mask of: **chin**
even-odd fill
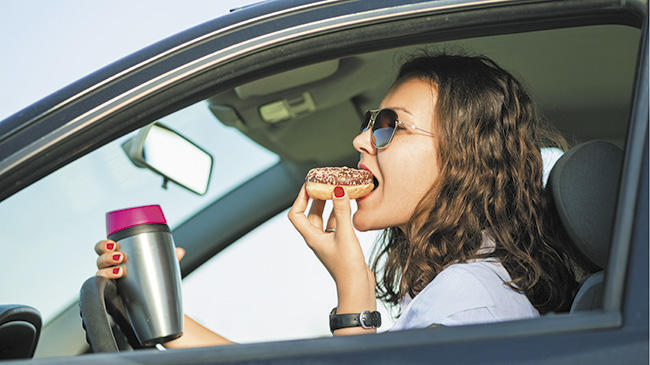
[[[365,232],[371,229],[368,223],[368,219],[361,214],[360,214],[358,210],[353,216],[353,220],[352,218],[354,228],[359,231],[364,232]]]
[[[353,215],[353,225],[356,230],[363,232],[374,230],[379,230],[387,227],[384,225],[378,224],[370,217],[366,216],[358,211]]]

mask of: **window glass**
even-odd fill
[[[184,311],[191,317],[212,330],[231,340],[239,343],[282,340],[330,336],[328,314],[337,303],[334,282],[325,268],[318,260],[288,219],[287,210],[280,213],[244,236],[204,264],[183,280]],[[357,232],[366,258],[370,256],[378,231]],[[381,301],[377,301],[377,308],[382,314],[382,326],[378,331],[384,331],[392,327],[392,319]],[[328,217],[332,202],[327,202],[324,216]],[[353,214],[356,207],[353,203]]]
[[[106,236],[104,214],[108,211],[141,205],[160,204],[170,226],[174,227],[237,185],[277,162],[278,157],[257,145],[235,130],[224,126],[215,119],[205,102],[200,102],[161,119],[162,123],[177,131],[214,155],[215,163],[208,192],[202,197],[172,183],[166,189],[162,188],[162,177],[131,163],[120,145],[138,132],[137,131],[116,140],[62,168],[0,203],[0,241],[7,260],[3,266],[6,277],[0,282],[0,303],[16,303],[30,305],[39,310],[46,322],[74,301],[85,278],[94,275],[96,255],[93,249],[94,244]]]

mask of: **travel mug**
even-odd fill
[[[150,346],[169,341],[181,336],[183,331],[183,317],[180,268],[176,257],[173,239],[160,206],[150,205],[108,212],[106,216],[107,238],[118,242],[125,257],[122,278],[117,280],[118,291],[123,301],[130,321],[141,345]]]

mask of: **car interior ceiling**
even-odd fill
[[[259,144],[278,154],[281,159],[298,163],[311,162],[321,165],[356,156],[350,142],[358,132],[360,120],[366,110],[377,107],[386,91],[394,80],[400,64],[410,56],[426,51],[487,55],[520,79],[529,90],[545,118],[559,129],[571,144],[594,139],[602,139],[623,147],[627,126],[640,32],[637,28],[615,25],[603,25],[549,30],[466,39],[385,50],[321,62],[257,80],[222,92],[209,98],[210,109],[218,120],[237,129]],[[284,119],[276,121],[264,112],[284,103]]]

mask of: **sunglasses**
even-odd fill
[[[390,144],[397,129],[402,128],[409,130],[416,130],[431,136],[434,136],[434,134],[426,130],[417,127],[413,124],[408,124],[398,120],[398,115],[393,109],[383,108],[385,109],[373,110],[369,110],[365,115],[361,128],[362,133],[369,129],[372,129],[371,139],[373,146],[378,149],[384,149]]]

